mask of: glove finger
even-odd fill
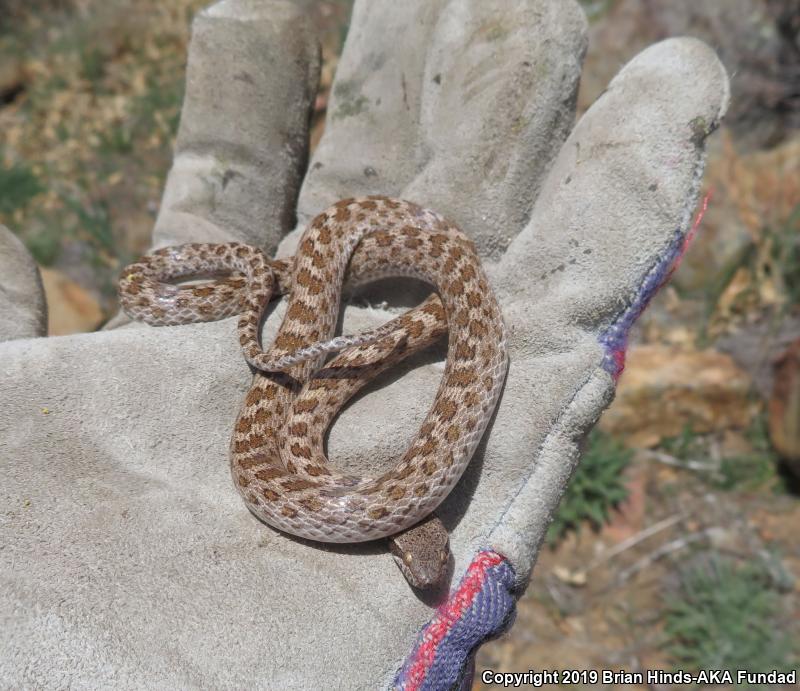
[[[585,45],[586,22],[576,3],[557,0],[537,0],[501,5],[474,0],[454,2],[418,0],[404,3],[371,0],[355,2],[351,26],[332,91],[325,131],[309,167],[297,207],[301,225],[338,198],[375,193],[405,197],[435,209],[458,223],[477,243],[484,258],[497,257],[528,219],[540,178],[573,123],[575,97]],[[300,228],[282,243],[279,255],[293,254]]]
[[[21,241],[6,226],[0,225],[0,341],[46,336],[47,330],[47,307],[40,272],[32,257]]]
[[[696,202],[705,159],[705,138],[717,127],[728,105],[729,87],[726,72],[711,48],[696,39],[669,39],[644,50],[623,69],[571,132],[546,181],[530,222],[493,273],[495,284],[520,339],[519,347],[528,352],[547,352],[547,346],[522,344],[521,338],[560,338],[571,323],[584,330],[601,330],[618,318],[655,264],[686,233]],[[621,307],[620,295],[627,304]]]
[[[309,115],[317,90],[319,71],[319,48],[308,18],[294,3],[276,0],[256,4],[245,0],[224,0],[199,13],[194,20],[187,67],[186,90],[173,165],[168,177],[153,237],[155,247],[195,241],[220,242],[236,240],[259,246],[272,255],[282,235],[294,224],[295,202],[307,156]]]
[[[598,102],[586,113],[568,139],[545,184],[530,225],[517,237],[494,275],[511,331],[512,364],[495,428],[503,432],[489,438],[479,494],[514,497],[502,511],[488,543],[509,558],[523,578],[578,459],[578,444],[613,395],[614,383],[623,363],[629,328],[666,277],[683,248],[698,194],[703,167],[705,137],[717,126],[729,103],[728,77],[714,52],[699,40],[669,39],[642,52],[621,71]],[[515,475],[514,489],[490,480],[500,468]],[[480,509],[481,501],[473,501],[467,512]],[[516,469],[509,472],[508,458]]]

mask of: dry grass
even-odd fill
[[[710,164],[707,185],[715,189],[722,203],[732,206],[739,222],[747,231],[749,241],[716,278],[716,288],[712,296],[713,310],[708,326],[709,334],[713,336],[736,327],[743,321],[766,311],[779,315],[800,306],[800,139],[794,138],[775,148],[743,155],[738,152],[727,132],[722,130],[722,154]]]

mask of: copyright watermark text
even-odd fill
[[[620,684],[642,685],[647,684],[693,685],[702,684],[745,684],[749,685],[786,684],[797,684],[797,671],[781,672],[774,670],[767,672],[753,672],[746,670],[704,670],[694,673],[683,671],[648,670],[639,672],[632,672],[613,670],[529,670],[525,672],[503,672],[486,669],[479,675],[484,684],[498,685],[507,688],[516,688],[525,687],[538,688],[544,685],[555,685]]]

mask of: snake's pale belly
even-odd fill
[[[119,285],[122,306],[130,316],[156,325],[212,320],[239,313],[239,339],[246,359],[257,370],[236,422],[231,445],[231,471],[237,488],[251,511],[275,528],[305,538],[328,542],[359,542],[393,535],[421,521],[447,496],[469,463],[496,405],[507,368],[506,332],[500,310],[471,241],[440,215],[409,202],[382,197],[342,200],[315,218],[308,227],[292,260],[269,260],[259,249],[235,243],[216,245],[196,244],[158,250],[125,269]],[[415,437],[393,468],[377,477],[356,477],[335,471],[324,454],[323,437],[333,418],[350,397],[382,371],[445,335],[449,334],[446,367],[434,401]],[[430,283],[437,291],[421,305],[371,332],[334,338],[342,287],[390,276],[414,276]],[[263,311],[273,295],[289,293],[285,316],[272,346],[263,352],[257,336]],[[203,285],[179,286],[166,282],[187,276],[227,273],[227,278]],[[327,363],[327,354],[338,351]]]

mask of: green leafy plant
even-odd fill
[[[131,128],[135,136],[145,137],[152,133],[153,129],[158,129],[173,137],[177,131],[180,117],[180,110],[184,92],[184,82],[182,76],[160,73],[156,66],[152,66],[146,80],[147,86],[146,90],[134,100],[130,110],[132,124]]]
[[[745,489],[753,489],[764,485],[776,479],[776,461],[772,456],[754,452],[754,453],[721,458],[719,472],[713,477],[712,484],[724,490],[730,490],[738,488]]]
[[[754,417],[749,427],[743,432],[751,448],[749,452],[722,457],[715,461],[709,460],[709,435],[697,435],[688,424],[679,435],[661,440],[660,448],[679,461],[686,461],[688,469],[696,471],[701,479],[713,486],[723,490],[752,489],[772,485],[776,491],[789,491],[780,480],[777,470],[778,461],[771,447],[768,436],[766,419],[763,413]],[[691,463],[695,463],[702,467],[693,467]]]
[[[784,222],[774,229],[770,229],[772,255],[773,265],[780,271],[782,285],[788,299],[788,304],[795,305],[800,304],[800,205],[797,205]]]
[[[132,152],[134,148],[133,136],[130,129],[123,124],[116,124],[98,135],[100,152],[107,156],[109,155],[120,154],[124,155]]]
[[[7,167],[0,167],[0,215],[9,216],[19,209],[26,207],[29,202],[44,189],[34,171],[27,165],[20,163]]]
[[[629,464],[633,453],[618,440],[596,429],[588,437],[586,451],[562,499],[558,510],[548,531],[548,540],[551,544],[557,542],[570,530],[579,530],[582,523],[588,520],[595,529],[601,527],[607,520],[610,509],[625,499],[629,493],[623,481],[622,472]]]
[[[62,249],[61,242],[61,236],[56,226],[43,224],[31,231],[24,234],[22,238],[26,246],[38,264],[42,266],[49,266],[53,264],[58,257]]]
[[[715,484],[723,489],[733,489],[737,488],[750,489],[772,484],[776,490],[789,490],[779,482],[778,470],[778,460],[771,446],[768,434],[766,417],[763,413],[754,417],[749,427],[745,432],[745,436],[752,448],[751,452],[747,454],[722,458],[718,476],[715,480]]]
[[[82,77],[90,82],[95,83],[99,82],[104,75],[107,57],[100,49],[93,47],[89,47],[83,46],[79,53],[80,61],[80,73]]]
[[[797,644],[780,620],[781,598],[775,590],[767,571],[758,563],[735,567],[730,561],[714,556],[701,566],[694,566],[683,571],[678,591],[667,599],[665,610],[666,651],[677,668],[689,671],[716,669],[789,670],[799,661],[792,656]]]
[[[115,241],[108,206],[104,199],[94,203],[83,203],[76,198],[65,195],[61,198],[66,207],[73,212],[77,220],[79,231],[85,234],[95,248],[108,252],[113,255],[115,248]]]
[[[707,454],[707,444],[704,438],[695,432],[691,424],[686,423],[678,436],[663,438],[658,446],[672,456],[680,460],[689,460],[693,458],[701,457]]]

